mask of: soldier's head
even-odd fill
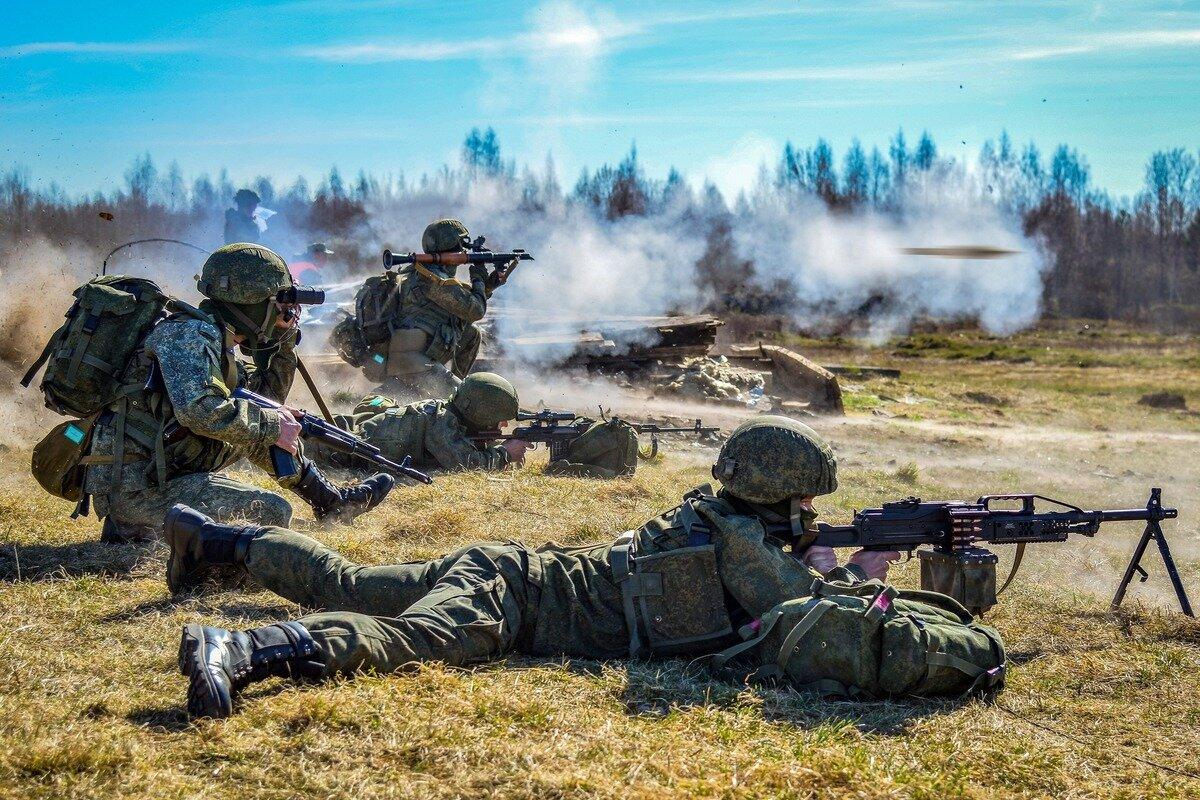
[[[424,252],[430,254],[452,252],[462,252],[471,244],[470,236],[465,224],[455,219],[441,219],[435,221],[427,226],[422,235],[422,248]]]
[[[449,398],[449,403],[472,432],[498,429],[504,423],[516,418],[519,408],[518,396],[515,387],[506,379],[494,373],[481,372],[468,375]]]
[[[247,215],[252,215],[255,210],[261,201],[259,195],[253,191],[248,189],[242,189],[235,192],[234,201],[238,209]]]
[[[721,482],[726,493],[753,506],[765,507],[792,518],[794,524],[801,518],[815,517],[810,505],[813,497],[834,492],[837,487],[837,467],[835,455],[826,441],[807,425],[783,416],[765,415],[746,422],[735,429],[722,448],[712,469],[713,477]]]
[[[281,257],[266,247],[251,243],[233,243],[218,249],[204,263],[197,284],[198,290],[209,299],[218,315],[246,340],[259,343],[269,343],[278,340],[289,326],[278,324],[281,318],[289,320],[288,313],[297,313],[299,304],[318,304],[323,301],[323,292],[294,284],[289,269]]]

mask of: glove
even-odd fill
[[[479,282],[486,282],[489,276],[486,265],[482,264],[471,264],[469,270],[470,277],[472,284]]]

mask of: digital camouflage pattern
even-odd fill
[[[200,292],[211,299],[234,304],[251,304],[274,298],[279,291],[294,286],[290,272],[284,260],[272,250],[260,245],[244,242],[238,242],[221,247],[210,255],[203,265],[197,287]]]
[[[468,428],[457,412],[445,401],[428,400],[398,407],[390,398],[374,395],[366,398],[357,406],[352,417],[347,420],[348,430],[381,450],[385,457],[398,462],[408,455],[417,469],[470,470],[500,470],[509,463],[507,452],[500,446],[481,446],[468,437]],[[345,467],[363,466],[347,459],[344,455],[314,448],[307,453],[317,461]]]
[[[246,551],[244,568],[257,584],[304,606],[323,610],[298,620],[316,639],[327,676],[369,669],[384,672],[429,659],[462,666],[514,651],[531,655],[605,659],[629,656],[631,643],[622,587],[612,567],[616,542],[572,549],[550,546],[534,550],[517,543],[475,545],[434,561],[382,566],[362,566],[352,563],[310,537],[275,527],[254,538]],[[817,575],[764,539],[764,528],[757,518],[738,512],[729,499],[696,492],[680,506],[652,520],[632,534],[643,571],[657,573],[662,592],[641,598],[635,612],[639,627],[666,646],[649,648],[648,654],[705,654],[730,643],[732,628],[762,614],[787,599],[807,595]],[[863,577],[841,568],[826,579],[851,583]],[[695,544],[701,529],[707,533],[707,544]]]
[[[633,475],[636,471],[638,456],[638,436],[632,426],[623,420],[596,421],[583,434],[568,445],[564,457],[550,461],[545,470],[546,474],[564,476],[601,479],[612,479]]]
[[[367,339],[377,338],[364,362],[364,372],[371,378],[415,391],[420,396],[446,397],[469,372],[480,350],[482,338],[475,324],[485,316],[492,290],[486,286],[486,269],[471,269],[469,285],[455,280],[455,269],[432,265],[418,269],[414,264],[398,269],[394,297],[375,304],[388,309],[386,320],[371,321]],[[423,248],[429,253],[461,250],[468,230],[457,220],[440,220],[427,227],[423,237]]]
[[[519,411],[519,401],[516,389],[507,379],[495,373],[482,372],[468,375],[450,397],[449,403],[474,432],[497,429],[501,424],[515,419]]]
[[[819,434],[802,423],[784,416],[764,415],[744,423],[734,430],[722,448],[713,469],[713,476],[735,495],[751,502],[769,505],[797,496],[830,494],[837,489],[836,459],[830,446]]]
[[[422,249],[427,253],[438,253],[459,251],[465,248],[469,242],[469,231],[463,223],[455,219],[441,219],[435,221],[427,226],[422,235]]]
[[[113,424],[102,421],[94,427],[89,455],[89,463],[84,480],[84,490],[93,496],[100,516],[111,514],[116,522],[160,527],[165,509],[182,500],[215,516],[268,521],[290,518],[290,506],[280,498],[264,500],[265,492],[247,487],[232,488],[211,475],[246,457],[267,468],[269,446],[277,440],[281,427],[277,413],[231,397],[231,389],[240,385],[282,402],[290,391],[297,361],[291,340],[284,340],[264,371],[235,358],[231,329],[219,327],[217,319],[178,314],[157,325],[144,342],[145,358],[134,360],[125,371],[125,384],[146,385],[152,363],[159,365],[164,391],[144,391],[131,396],[124,434],[119,440]],[[188,431],[178,439],[164,444],[162,461],[154,456],[159,435],[175,421]],[[120,450],[124,463],[119,471],[105,461]],[[197,488],[215,493],[211,499],[185,493]],[[177,479],[198,474],[207,476],[180,483]]]

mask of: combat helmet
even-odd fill
[[[515,418],[519,410],[518,396],[515,387],[506,379],[494,373],[480,372],[468,375],[449,398],[449,403],[469,427],[478,431],[494,429],[504,422]]]
[[[216,304],[218,313],[241,334],[257,340],[270,338],[278,313],[278,307],[274,301],[280,292],[295,287],[290,272],[285,262],[278,254],[263,246],[251,243],[231,243],[213,252],[205,262],[197,282],[197,289]]]
[[[465,225],[457,219],[438,219],[427,226],[422,234],[422,248],[424,252],[429,254],[460,251],[470,244],[470,235]]]
[[[799,496],[829,494],[837,489],[836,459],[831,447],[817,432],[800,422],[783,416],[765,415],[746,422],[735,429],[720,451],[712,473],[730,494],[753,503],[768,505]]]

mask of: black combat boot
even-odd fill
[[[198,586],[225,567],[242,568],[249,543],[262,532],[263,528],[256,526],[236,526],[217,523],[211,518],[183,504],[175,504],[167,514],[164,524],[164,538],[170,549],[167,565],[167,582],[170,592],[176,594]]]
[[[179,667],[182,674],[189,679],[187,710],[192,717],[228,717],[232,712],[233,698],[248,684],[272,677],[280,677],[297,680],[317,680],[323,676],[324,664],[317,656],[318,647],[306,628],[297,622],[283,622],[242,632],[190,623],[184,627],[179,648]]]
[[[395,486],[395,479],[390,475],[380,472],[359,483],[346,487],[339,487],[333,484],[311,460],[303,459],[301,463],[301,478],[291,489],[311,505],[315,516],[319,520],[331,515],[345,524],[381,503]]]

